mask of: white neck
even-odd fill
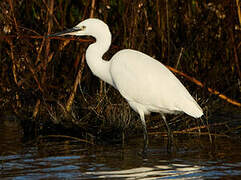
[[[108,61],[103,60],[102,57],[107,50],[109,49],[111,42],[111,36],[110,32],[106,32],[104,33],[99,35],[95,35],[96,41],[96,42],[90,45],[87,49],[86,53],[86,57],[87,63],[91,70],[94,75],[98,77],[102,80],[108,83],[114,87],[113,82],[111,77],[109,67],[110,69],[110,62]]]

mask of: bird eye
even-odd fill
[[[86,28],[86,26],[82,26],[81,29],[81,30],[85,30]]]

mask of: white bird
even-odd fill
[[[174,114],[183,112],[195,118],[199,118],[204,114],[201,108],[189,93],[180,81],[176,78],[174,74],[161,63],[153,58],[141,52],[130,49],[123,49],[118,52],[108,61],[103,60],[102,57],[109,48],[111,44],[111,34],[107,24],[100,20],[95,18],[90,18],[81,22],[74,27],[65,31],[50,35],[48,36],[62,36],[66,35],[85,36],[93,36],[97,41],[89,46],[86,51],[86,61],[93,74],[117,89],[126,100],[132,108],[135,111],[139,114],[143,126],[144,140],[144,153],[147,149],[148,145],[148,137],[146,128],[145,115],[153,112],[157,112],[161,114],[167,126],[169,135],[170,135],[170,130],[166,121],[164,114]]]

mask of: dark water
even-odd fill
[[[156,136],[150,136],[150,151],[145,159],[137,153],[142,149],[142,138],[131,139],[123,148],[119,145],[94,146],[78,142],[74,140],[68,140],[61,138],[48,138],[23,144],[21,140],[23,136],[23,132],[16,119],[9,121],[0,121],[0,179],[99,179],[175,179],[237,179],[241,178],[241,144],[239,139],[227,138],[221,137],[214,139],[214,145],[211,145],[207,137],[180,137],[175,138],[176,147],[171,153],[167,153],[166,148],[166,140]]]

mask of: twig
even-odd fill
[[[40,136],[39,138],[44,138],[42,139],[51,137],[56,138],[66,138],[76,140],[80,142],[88,143],[89,144],[93,145],[95,144],[91,142],[84,139],[82,139],[75,137],[64,135],[48,135],[44,136]]]
[[[13,16],[13,18],[16,30],[19,35],[19,31],[17,21],[15,17],[14,9],[12,0],[8,0],[10,6]]]
[[[178,58],[175,68],[176,69],[177,69],[179,64],[180,64],[180,60],[182,56],[184,48],[182,47],[180,52]]]
[[[13,47],[13,45],[12,40],[7,39],[7,41],[10,47],[10,52],[8,53],[12,61],[12,71],[14,79],[14,83],[15,82],[18,87],[19,85],[19,83],[17,79],[16,66],[16,61],[15,60],[13,50],[14,52]]]
[[[156,0],[157,16],[157,25],[159,30],[161,26],[161,20],[160,16],[161,18],[160,13],[159,0]]]
[[[32,74],[34,79],[36,82],[38,86],[38,88],[43,94],[43,88],[42,88],[40,83],[38,79],[36,74],[37,74],[35,70],[31,65],[30,59],[29,58],[26,52],[25,54],[26,59],[25,57],[25,59],[27,63],[27,65]]]
[[[44,46],[45,40],[47,39],[43,38],[42,42],[39,49],[38,48],[38,53],[35,63],[36,66],[40,60],[40,56],[43,48]]]
[[[69,112],[73,103],[73,102],[76,92],[78,85],[80,82],[82,77],[82,73],[84,68],[85,63],[84,61],[85,57],[86,56],[82,55],[81,64],[77,75],[75,81],[73,88],[73,89],[69,98],[66,105],[66,111]]]
[[[45,57],[45,59],[43,61],[43,72],[41,80],[41,83],[44,84],[46,77],[47,64],[49,60],[50,54],[50,40],[48,40],[50,39],[46,40]],[[52,29],[53,21],[52,22],[53,17],[54,1],[55,0],[49,0],[48,3],[49,8],[48,11],[47,16],[48,14],[47,21],[48,21],[47,24],[48,28],[47,30],[47,34],[50,34]]]
[[[223,94],[218,91],[211,88],[207,87],[207,90],[212,94],[216,95],[220,98],[227,101],[228,102],[239,107],[241,107],[241,103],[240,103],[235,100],[229,98]],[[184,73],[179,71],[178,70],[167,65],[166,66],[167,68],[176,73],[184,77],[190,81],[194,82],[194,83],[203,88],[205,87],[203,83],[202,83],[196,79],[192,77],[191,77]]]
[[[231,137],[225,134],[221,134],[211,133],[211,134],[208,132],[191,132],[177,131],[172,131],[173,134],[185,134],[200,135],[206,135],[210,136],[209,135],[213,136],[222,137]],[[157,135],[162,134],[163,136],[167,136],[167,132],[151,132],[147,134],[152,135]]]
[[[235,45],[235,41],[233,33],[233,31],[234,30],[230,29],[230,33],[232,45],[233,47],[234,59],[238,74],[240,79],[241,79],[241,72],[240,68],[238,55],[236,46]]]
[[[22,35],[18,35],[20,36],[14,35],[0,35],[0,39],[6,40],[15,38],[22,39],[43,39],[47,37],[44,36],[38,36]],[[65,40],[63,41],[69,40],[81,42],[95,42],[92,40],[84,39],[72,37],[59,37],[55,36],[57,37],[49,37],[46,39],[52,39],[61,40]],[[117,46],[113,46],[116,47],[117,49]]]
[[[39,111],[40,101],[40,99],[38,99],[35,106],[32,117],[35,119]]]
[[[240,25],[241,27],[241,11],[240,4],[239,0],[236,0],[237,9],[238,15]]]
[[[167,44],[168,42],[167,49],[167,55],[168,61],[169,63],[170,51],[170,35],[169,20],[169,13],[168,0],[166,0],[166,19],[167,33]]]
[[[95,0],[92,0],[91,6],[90,17],[91,18],[95,17],[94,16],[95,8]]]
[[[43,3],[47,9],[47,11],[49,14],[53,14],[51,15],[55,22],[59,28],[61,27],[58,21],[52,12],[53,12],[53,9],[50,9],[52,8],[51,5],[49,9],[49,7],[46,2],[47,1],[43,0]],[[52,2],[51,1],[51,3],[52,3]]]
[[[213,127],[226,125],[228,123],[225,122],[223,123],[214,123],[210,125],[208,124],[209,125],[204,125],[196,127],[189,128],[181,131],[179,132],[190,132],[194,131],[198,129],[205,129],[209,127]]]

